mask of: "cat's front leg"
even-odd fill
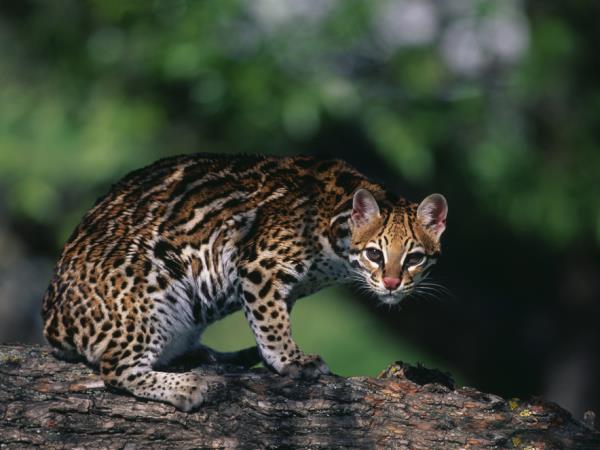
[[[243,301],[245,314],[254,335],[264,363],[278,373],[296,378],[314,379],[323,374],[329,374],[329,368],[318,355],[310,355],[302,352],[292,338],[288,306],[285,300],[290,291],[294,281],[294,276],[280,271],[270,271],[260,267],[250,267],[241,271],[241,294]]]

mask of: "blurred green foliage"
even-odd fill
[[[556,9],[535,2],[475,0],[441,2],[404,0],[368,2],[324,0],[287,1],[103,0],[12,1],[0,4],[0,196],[13,217],[45,226],[59,248],[94,198],[125,173],[161,157],[190,151],[287,153],[306,152],[328,127],[339,123],[357,130],[368,147],[415,190],[429,189],[441,179],[458,180],[464,197],[451,200],[467,203],[506,227],[560,249],[578,242],[600,244],[600,156],[596,144],[600,122],[600,92],[580,75],[591,48],[576,32],[576,24]],[[311,333],[299,327],[295,334],[306,335],[308,349],[329,356],[335,371],[366,373],[395,357],[399,343],[374,325],[355,305],[346,304],[341,293],[319,297],[319,313],[294,312],[315,320],[319,346],[310,342]],[[347,343],[342,363],[326,348],[327,334]],[[381,348],[380,361],[359,362],[371,346]],[[571,2],[570,16],[588,12],[587,2]],[[334,317],[338,326],[365,332],[345,333],[327,326]]]
[[[595,140],[600,114],[600,92],[576,96],[577,36],[568,21],[532,7],[528,17],[523,2],[455,1],[444,7],[425,1],[434,20],[432,36],[402,37],[402,17],[411,16],[407,1],[383,1],[370,3],[312,0],[302,2],[248,1],[60,1],[8,2],[0,27],[0,175],[12,213],[47,224],[57,231],[56,243],[61,242],[97,191],[121,174],[161,156],[190,150],[282,153],[304,148],[328,121],[346,121],[362,130],[373,149],[402,176],[419,187],[434,179],[440,152],[449,153],[462,177],[469,179],[479,207],[488,209],[498,220],[526,233],[536,234],[560,247],[591,236],[600,243],[599,187],[597,170],[600,162]],[[465,37],[474,32],[475,45],[460,60],[460,39],[450,39],[462,25]],[[496,60],[471,63],[471,69],[460,68],[470,53],[497,51]],[[499,23],[508,28],[504,36],[484,33]],[[513,42],[520,35],[515,48],[485,42],[495,38]]]
[[[295,340],[304,351],[321,355],[335,374],[347,376],[354,376],[358,375],[375,376],[392,362],[398,360],[420,362],[430,367],[440,367],[441,363],[433,359],[414,345],[391,330],[383,329],[377,318],[364,307],[352,299],[350,293],[342,289],[329,289],[313,295],[297,303],[294,307],[292,317],[292,325]],[[234,351],[254,345],[254,340],[243,314],[239,312],[216,323],[207,329],[202,340],[207,345],[221,351]]]

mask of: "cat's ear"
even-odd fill
[[[379,207],[373,195],[367,189],[360,189],[355,192],[353,199],[353,207],[351,216],[354,224],[357,227],[366,225],[376,218],[380,217]]]
[[[447,201],[443,195],[439,194],[431,194],[420,203],[417,210],[417,214],[418,218],[425,228],[438,239],[446,228],[446,220],[448,209]]]

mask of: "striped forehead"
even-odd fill
[[[411,227],[410,212],[404,209],[393,209],[385,219],[380,231],[379,237],[387,246],[404,245],[406,244],[407,238],[415,239],[416,237]]]

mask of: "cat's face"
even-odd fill
[[[447,212],[447,202],[441,194],[431,194],[418,205],[399,207],[383,212],[379,208],[375,198],[366,190],[362,189],[355,192],[350,223],[352,233],[349,256],[355,277],[359,279],[386,304],[397,304],[404,297],[414,291],[436,261],[440,251],[440,237],[445,228]]]

